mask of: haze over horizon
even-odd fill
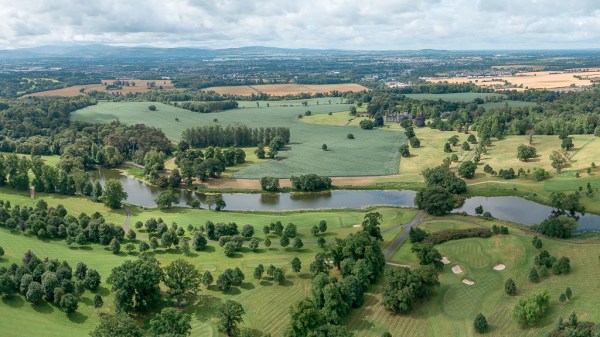
[[[146,1],[135,0],[126,2],[114,0],[85,3],[68,0],[45,0],[15,3],[7,0],[0,0],[0,50],[58,44],[104,44],[130,46],[217,48],[231,48],[247,46],[258,46],[291,48],[382,50],[446,49],[450,50],[553,49],[582,49],[597,48],[600,40],[600,2],[591,0],[561,1],[553,0],[505,1],[431,0],[415,1],[401,0],[388,0],[365,3],[361,1],[319,1],[311,0],[300,2],[235,0],[210,2],[200,0]]]

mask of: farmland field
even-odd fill
[[[600,69],[592,68],[588,69],[573,69],[562,71],[543,71],[518,73],[512,76],[500,76],[492,78],[473,78],[465,77],[443,78],[429,78],[428,81],[437,83],[441,82],[456,83],[474,83],[479,86],[484,87],[504,86],[506,81],[514,87],[536,89],[567,89],[573,87],[592,86],[592,80],[596,80],[600,78]]]
[[[148,83],[154,82],[157,88],[161,87],[166,90],[173,89],[173,85],[170,80],[127,80],[130,82],[134,82],[136,86],[123,86],[122,89],[116,90],[107,90],[104,84],[111,84],[115,82],[115,80],[102,80],[102,84],[93,84],[72,86],[60,89],[50,90],[38,92],[26,95],[23,97],[36,96],[62,96],[67,97],[76,96],[82,94],[81,89],[85,92],[97,91],[109,93],[118,93],[122,94],[143,92],[147,92],[153,89],[148,86]]]
[[[381,301],[381,284],[374,287],[366,297],[364,306],[352,312],[347,322],[357,337],[377,337],[387,330],[394,336],[475,336],[472,326],[473,319],[480,312],[486,315],[491,330],[485,335],[496,336],[543,336],[554,327],[559,316],[567,317],[572,310],[576,311],[580,320],[599,321],[600,313],[594,303],[585,299],[596,298],[600,295],[600,287],[596,280],[600,275],[599,269],[591,266],[598,266],[597,254],[600,248],[598,244],[579,244],[572,242],[562,242],[543,238],[544,248],[557,257],[566,256],[570,258],[572,270],[568,275],[551,275],[535,285],[526,279],[533,264],[533,258],[538,251],[531,245],[531,236],[520,235],[519,230],[511,228],[511,234],[507,236],[497,236],[487,239],[474,238],[450,241],[437,246],[442,256],[447,256],[451,261],[440,275],[440,287],[429,300],[417,302],[412,313],[405,315],[394,315],[384,310]],[[549,289],[551,296],[551,308],[541,321],[533,329],[521,329],[512,319],[512,308],[519,299],[538,289]],[[404,253],[394,255],[392,261],[418,267],[418,262],[410,250],[411,243],[405,242],[399,249]],[[457,228],[456,221],[435,218],[430,222],[426,222],[422,228],[432,232],[447,227]],[[504,282],[509,277],[516,281],[518,292],[516,297],[509,297],[504,292]],[[568,285],[576,296],[565,304],[560,304],[558,298]],[[464,272],[459,275],[453,274],[450,268],[459,264]],[[491,268],[498,263],[506,264],[506,270],[496,271]],[[460,282],[464,277],[475,281],[475,285],[468,286]],[[489,226],[494,223],[476,220],[482,224]]]
[[[479,98],[485,99],[487,97],[504,97],[504,95],[493,93],[472,93],[460,93],[438,94],[406,94],[405,96],[413,99],[422,100],[442,100],[450,102],[472,102],[474,99]]]
[[[344,92],[353,91],[359,91],[368,90],[367,88],[358,84],[351,83],[335,84],[297,84],[292,83],[288,84],[277,84],[234,86],[222,86],[205,88],[204,91],[212,91],[221,94],[248,96],[255,94],[263,93],[273,96],[277,96],[296,95],[302,93],[316,94],[317,93],[328,93],[334,91]]]
[[[315,173],[330,176],[366,176],[396,174],[398,172],[399,154],[398,147],[405,142],[403,133],[387,130],[362,130],[358,125],[341,126],[308,124],[297,117],[309,110],[314,114],[324,114],[349,110],[350,105],[341,103],[339,97],[330,99],[320,99],[318,106],[315,99],[307,101],[307,106],[303,106],[299,101],[291,101],[287,104],[272,102],[254,102],[241,102],[240,108],[217,113],[204,114],[197,113],[171,106],[157,103],[158,111],[148,111],[148,102],[103,102],[72,113],[72,119],[78,120],[107,123],[116,119],[127,124],[134,124],[143,121],[148,125],[161,128],[170,139],[177,141],[183,130],[190,127],[217,123],[224,125],[242,122],[249,127],[282,126],[291,128],[291,143],[278,156],[275,160],[266,159],[257,161],[256,164],[244,167],[230,175],[235,178],[259,178],[266,175],[288,178],[292,175]],[[347,138],[347,133],[354,133],[355,139],[351,140]],[[322,144],[327,144],[328,151],[321,150]]]

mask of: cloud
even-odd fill
[[[142,0],[104,0],[98,1],[46,0],[24,1],[0,0],[0,48],[13,48],[72,42],[128,45],[184,46],[218,48],[257,45],[284,47],[363,49],[473,49],[596,48],[600,39],[600,2],[591,0],[419,0],[311,0],[295,1],[273,0]]]

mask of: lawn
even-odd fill
[[[127,124],[134,124],[142,121],[146,124],[161,128],[170,139],[178,140],[183,130],[190,127],[218,123],[222,125],[237,123],[243,123],[250,127],[280,126],[289,127],[291,132],[291,143],[278,156],[275,160],[258,160],[255,164],[243,167],[230,175],[235,178],[259,178],[267,175],[285,178],[295,175],[313,173],[330,176],[365,176],[394,174],[398,172],[399,154],[398,147],[406,141],[403,134],[386,130],[362,130],[359,126],[319,125],[304,123],[297,116],[309,110],[314,114],[347,111],[351,105],[341,103],[340,98],[331,98],[331,105],[328,99],[318,99],[307,100],[307,106],[303,106],[301,101],[268,101],[254,102],[241,102],[241,108],[218,113],[204,114],[181,109],[169,105],[157,104],[157,111],[148,111],[148,102],[103,102],[72,113],[73,119],[104,123],[117,120]],[[347,133],[353,133],[356,139],[352,140],[347,138]],[[322,151],[322,144],[327,144],[328,150]]]
[[[187,259],[202,270],[210,270],[215,278],[226,268],[240,267],[247,277],[243,285],[224,294],[213,287],[203,290],[187,309],[193,316],[193,336],[217,336],[214,312],[215,305],[224,298],[231,298],[241,303],[246,310],[243,327],[268,332],[275,336],[281,336],[288,321],[289,305],[295,301],[310,295],[310,277],[306,270],[318,249],[315,237],[310,234],[310,228],[322,219],[327,221],[328,229],[324,236],[328,241],[361,230],[355,226],[362,222],[366,210],[341,210],[286,212],[218,212],[205,210],[175,209],[165,212],[132,207],[131,228],[137,220],[162,217],[167,224],[175,222],[186,228],[189,223],[198,226],[209,220],[216,222],[236,222],[240,228],[247,223],[255,226],[255,235],[261,242],[258,252],[251,252],[246,248],[230,258],[225,257],[221,247],[211,242],[205,252],[195,252],[187,258],[173,250],[157,249],[157,257],[163,266],[178,258]],[[99,322],[99,313],[94,310],[92,304],[93,295],[86,291],[77,313],[69,317],[53,306],[47,305],[34,306],[19,297],[4,301],[6,305],[0,306],[0,327],[5,331],[11,331],[11,336],[25,336],[38,335],[43,331],[43,336],[85,336]],[[30,249],[41,257],[49,257],[67,260],[73,266],[80,261],[86,262],[90,268],[97,269],[105,281],[113,268],[134,255],[115,255],[98,245],[75,246],[70,249],[64,241],[40,240],[36,237],[0,229],[0,244],[7,253],[0,261],[0,265],[5,267],[14,262],[18,263],[25,252]],[[109,211],[101,204],[82,198],[38,194],[35,199],[30,199],[27,193],[16,192],[8,188],[0,188],[0,198],[11,201],[13,205],[33,205],[43,197],[52,207],[61,202],[71,214],[77,215],[83,211],[90,213],[98,211],[106,217],[108,222],[123,223],[125,219],[124,210]],[[270,235],[273,245],[268,250],[261,244],[265,237],[261,227],[278,220],[285,224],[292,222],[298,226],[298,235],[306,244],[301,250],[279,247],[279,237]],[[260,263],[267,265],[272,264],[286,269],[288,281],[282,286],[273,284],[268,280],[257,283],[252,277],[254,267]],[[382,229],[408,222],[416,215],[416,210],[385,207],[371,209],[383,215]],[[99,291],[105,299],[105,313],[114,309],[112,294],[108,292],[109,285],[103,283]],[[301,258],[304,272],[296,276],[288,265],[294,256]],[[389,239],[402,230],[397,229],[384,234]],[[138,239],[147,235],[144,231],[138,231]],[[141,322],[146,317],[138,317]],[[31,323],[22,324],[23,320]]]
[[[528,282],[527,275],[532,266],[536,250],[531,244],[531,236],[521,235],[519,230],[512,228],[509,236],[497,236],[487,239],[472,238],[447,242],[436,247],[452,261],[440,275],[440,287],[429,300],[416,303],[416,309],[409,315],[393,315],[384,310],[381,301],[382,282],[375,286],[367,296],[366,303],[362,308],[352,311],[348,323],[357,337],[377,337],[387,330],[394,336],[475,336],[472,326],[473,319],[480,312],[486,316],[491,328],[488,336],[543,336],[554,327],[559,316],[567,317],[572,310],[576,311],[580,320],[599,321],[600,317],[596,299],[600,296],[598,257],[600,246],[596,239],[595,244],[578,244],[577,240],[559,241],[543,238],[544,247],[555,257],[567,256],[571,259],[572,273],[560,276],[552,275],[535,284]],[[512,309],[517,300],[541,288],[549,289],[551,296],[551,308],[535,328],[521,329],[512,319]],[[410,243],[405,242],[394,255],[393,261],[417,267],[419,263],[410,251]],[[428,230],[449,227],[456,228],[456,220],[442,218],[419,225]],[[516,280],[518,295],[512,298],[504,294],[503,287],[505,280],[510,277]],[[570,302],[561,305],[557,299],[568,285],[573,290],[574,296]],[[451,267],[457,264],[461,266],[463,273],[459,275],[452,274]],[[496,271],[491,268],[498,263],[506,264],[506,270]],[[475,285],[468,286],[460,282],[464,277],[475,281]],[[483,221],[488,225],[492,223]]]

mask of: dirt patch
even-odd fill
[[[460,266],[458,265],[456,265],[452,267],[452,272],[455,274],[461,274],[463,272]]]
[[[442,256],[441,262],[445,265],[449,264],[452,262],[447,258],[449,257],[444,256],[443,258]]]
[[[474,281],[467,279],[463,279],[462,282],[463,283],[470,286],[474,285],[475,283]]]
[[[501,271],[505,269],[506,266],[503,264],[498,264],[494,266],[493,269],[497,271]]]

